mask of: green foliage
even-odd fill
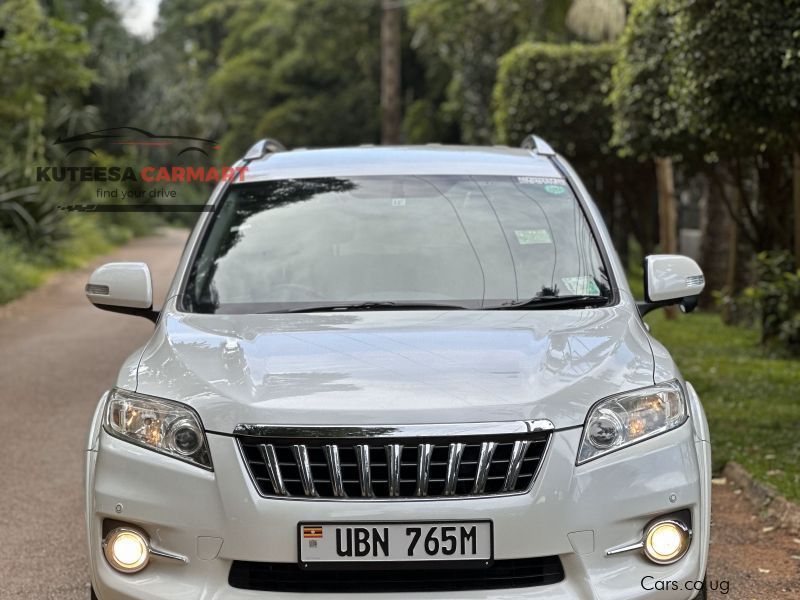
[[[69,233],[58,241],[45,248],[32,246],[7,233],[0,231],[0,305],[14,299],[43,282],[49,274],[58,269],[81,267],[93,257],[111,249],[112,244],[127,241],[132,235],[131,231],[116,225],[109,228],[96,216],[76,215],[65,219],[62,225]]]
[[[51,242],[60,237],[59,217],[53,199],[40,194],[33,181],[34,168],[47,158],[46,125],[54,107],[65,104],[88,86],[91,80],[91,72],[83,65],[89,50],[82,28],[47,16],[36,0],[8,0],[0,5],[0,20],[6,33],[0,41],[0,88],[3,92],[0,98],[0,128],[4,133],[4,143],[0,151],[0,230],[12,230],[32,240]]]
[[[675,43],[677,47],[675,83],[672,93],[678,99],[679,119],[685,128],[705,140],[709,146],[722,155],[742,156],[762,152],[768,147],[797,148],[800,127],[800,0],[750,0],[744,3],[725,0],[670,0],[675,14]]]
[[[739,297],[726,300],[733,305],[734,312],[744,321],[752,320],[756,326],[760,327],[762,342],[791,354],[800,355],[800,269],[795,269],[793,256],[788,252],[762,252],[757,255],[756,264],[756,283],[745,289]]]
[[[526,43],[518,46],[501,58],[496,87],[494,91],[495,121],[499,142],[517,145],[529,132],[536,132],[569,158],[583,163],[610,154],[611,120],[610,110],[605,100],[609,90],[611,69],[616,56],[616,48],[612,45],[599,45]]]
[[[523,43],[501,58],[497,84],[494,91],[495,121],[499,141],[515,146],[529,133],[540,135],[569,160],[581,175],[608,222],[617,247],[625,255],[628,234],[632,231],[643,248],[650,250],[653,246],[653,206],[655,198],[652,167],[631,158],[620,158],[610,145],[612,129],[612,113],[607,97],[611,83],[611,70],[617,55],[617,46],[612,44],[598,45]]]
[[[228,127],[222,143],[226,157],[239,156],[257,137],[275,137],[290,146],[322,146],[356,144],[378,140],[379,72],[379,4],[353,0],[305,0],[288,3],[281,0],[263,0],[239,4],[227,23],[228,35],[222,48],[219,68],[209,80],[214,99],[223,108]]]
[[[39,126],[45,116],[47,99],[60,94],[67,94],[87,87],[91,79],[91,73],[82,64],[89,51],[82,28],[47,16],[36,0],[7,0],[0,5],[0,19],[6,34],[0,41],[0,89],[4,90],[0,102],[0,122],[4,127],[12,125],[17,121],[34,119]]]
[[[698,313],[682,316],[673,321],[666,320],[661,310],[646,316],[654,335],[666,345],[686,379],[694,385],[705,408],[711,431],[712,457],[715,470],[719,471],[729,459],[737,461],[759,480],[773,485],[788,498],[800,502],[800,474],[797,469],[800,459],[800,405],[797,401],[797,391],[800,387],[800,361],[789,359],[770,357],[758,345],[758,333],[750,329],[724,325],[718,315]]]
[[[499,2],[491,0],[439,0],[414,4],[409,9],[409,23],[414,31],[413,44],[426,67],[439,81],[438,90],[445,90],[445,97],[441,103],[442,112],[439,119],[445,123],[454,115],[459,126],[461,140],[466,143],[488,143],[492,136],[491,101],[499,57],[535,29],[539,17],[557,15],[563,31],[566,1],[561,0],[535,3],[518,0]]]
[[[660,156],[680,157],[690,151],[694,140],[678,125],[678,106],[674,97],[676,56],[679,52],[674,43],[674,14],[669,2],[661,0],[639,0],[634,5],[621,40],[619,58],[612,71],[613,84],[610,99],[613,109],[613,132],[612,145],[619,147],[623,155],[645,158]]]

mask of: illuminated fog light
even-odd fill
[[[686,526],[679,522],[671,521],[659,521],[651,525],[645,532],[644,552],[649,559],[658,564],[668,564],[679,560],[686,552],[689,546],[690,532]]]
[[[122,573],[135,573],[142,570],[147,566],[150,556],[149,541],[142,533],[133,529],[123,528],[116,528],[107,535],[103,543],[104,553],[111,566]]]

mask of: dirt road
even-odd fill
[[[46,285],[18,301],[0,308],[0,599],[39,600],[85,600],[89,596],[82,508],[82,469],[88,421],[100,395],[112,383],[122,360],[148,338],[153,326],[144,319],[112,314],[92,308],[83,296],[83,286],[92,268],[58,275]],[[743,497],[725,486],[714,486],[714,524],[709,581],[727,582],[728,592],[709,591],[709,598],[785,600],[800,598],[800,559],[800,540],[779,530],[763,531],[772,525],[761,520]],[[109,260],[145,260],[154,274],[157,299],[164,296],[183,244],[183,233],[170,232],[163,236],[138,240],[97,262]]]

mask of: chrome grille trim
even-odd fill
[[[484,491],[488,475],[489,468],[493,454],[497,446],[496,442],[490,441],[481,443],[480,452],[475,480],[472,492],[474,494],[480,494]]]
[[[293,439],[304,438],[312,439],[327,438],[337,439],[358,438],[362,439],[373,438],[449,437],[507,435],[552,431],[554,427],[553,423],[545,418],[537,420],[489,422],[429,424],[387,425],[368,425],[364,426],[344,425],[339,426],[329,425],[314,426],[296,425],[241,424],[234,427],[233,435],[283,439],[289,438]]]
[[[323,446],[331,479],[331,484],[334,496],[339,497],[346,497],[344,490],[338,449],[338,445],[328,444]]]
[[[355,446],[357,464],[358,466],[359,482],[362,497],[369,498],[374,497],[374,494],[371,481],[371,474],[369,452],[369,445],[361,444]]]
[[[444,495],[449,496],[454,495],[458,481],[458,475],[460,468],[462,455],[466,444],[462,443],[450,443],[449,450],[445,483]]]
[[[259,447],[271,480],[275,493],[282,496],[288,495],[284,485],[276,454],[275,449],[273,444],[263,444]]]
[[[306,496],[314,497],[318,496],[315,487],[306,445],[295,444],[291,447],[297,464],[302,485]]]
[[[319,428],[320,435],[302,438],[292,436],[300,430],[306,435],[312,428],[285,427],[277,437],[268,439],[239,435],[237,442],[249,474],[261,496],[272,498],[362,501],[443,499],[521,494],[529,490],[537,478],[552,438],[553,426],[549,422],[477,423],[443,426],[448,432],[459,431],[463,437],[454,437],[439,431],[432,435],[433,425],[407,426],[404,431],[422,433],[416,437],[357,438],[352,430],[362,433],[369,428],[355,427]],[[374,428],[384,434],[387,428]]]
[[[509,491],[513,489],[516,484],[519,474],[523,459],[531,442],[527,440],[522,440],[520,441],[516,441],[513,448],[509,466],[503,486],[503,491]]]
[[[388,494],[391,498],[400,496],[400,478],[401,454],[404,446],[397,444],[385,445],[387,459],[388,481]]]
[[[431,458],[434,446],[432,444],[426,443],[418,445],[417,474],[417,483],[415,493],[416,497],[423,497],[427,495],[429,476]]]

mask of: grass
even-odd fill
[[[724,325],[718,315],[706,313],[681,314],[675,321],[667,321],[663,311],[656,311],[647,316],[653,335],[667,347],[687,380],[694,385],[705,408],[711,430],[713,466],[718,472],[729,459],[739,462],[758,480],[773,485],[784,495],[795,502],[800,501],[800,372],[800,360],[772,356],[758,344],[758,332],[741,327]]]
[[[46,249],[30,247],[0,230],[0,304],[7,303],[44,282],[50,274],[58,270],[80,267],[96,256],[108,252],[116,245],[124,242],[132,237],[133,232],[123,227],[108,226],[100,227],[96,222],[80,217],[69,220],[66,224],[69,235]]]

